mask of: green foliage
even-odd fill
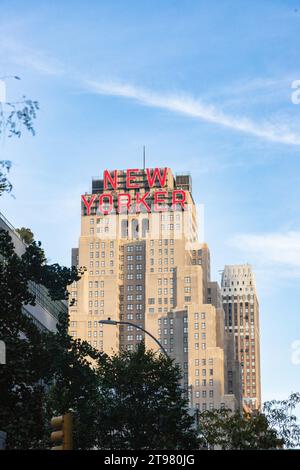
[[[7,102],[3,107],[3,104],[0,110],[0,134],[8,131],[8,137],[16,136],[20,138],[22,134],[22,129],[24,128],[28,130],[32,135],[35,135],[35,131],[33,126],[33,122],[36,118],[37,112],[39,110],[39,106],[38,102],[27,98],[24,95],[21,100],[17,102]]]
[[[34,240],[34,235],[32,231],[28,228],[22,227],[20,229],[16,229],[16,231],[20,236],[25,243],[28,244],[32,243]]]
[[[271,426],[277,430],[278,434],[285,443],[285,447],[290,448],[300,447],[300,425],[296,416],[292,413],[296,407],[300,405],[300,393],[292,393],[287,400],[274,400],[264,403],[263,409]]]
[[[50,423],[51,417],[63,414],[71,409],[74,413],[74,446],[78,449],[88,449],[93,447],[97,433],[97,424],[95,418],[97,414],[99,404],[98,379],[96,372],[97,365],[105,361],[105,356],[100,352],[92,348],[87,342],[72,338],[68,333],[69,321],[68,317],[61,315],[59,320],[57,333],[52,333],[48,334],[46,343],[48,352],[51,359],[49,366],[49,388],[45,400],[47,423]],[[50,435],[49,427],[46,435]]]
[[[145,350],[144,344],[140,344],[137,350],[133,352],[122,352],[107,359],[98,370],[100,381],[100,399],[101,405],[97,414],[98,428],[98,437],[97,444],[100,448],[115,449],[194,449],[198,447],[198,441],[193,427],[194,419],[188,414],[187,401],[183,398],[181,388],[179,387],[180,373],[179,369],[173,365],[172,361],[164,355],[156,356],[154,352]]]
[[[21,101],[15,102],[11,102],[6,103],[6,109],[2,109],[0,113],[1,124],[0,127],[0,135],[2,131],[3,132],[8,131],[8,137],[21,137],[23,128],[27,129],[32,135],[35,135],[35,131],[33,126],[33,122],[36,117],[36,113],[39,108],[39,102],[31,100],[23,96]]]
[[[227,409],[222,410],[204,411],[198,414],[199,430],[203,447],[208,447],[209,449],[216,448],[227,450],[233,449],[237,450],[252,449],[274,449],[283,447],[283,440],[279,437],[277,432],[270,425],[266,416],[259,412],[250,414],[248,413],[242,413],[238,411],[234,413]]]
[[[15,136],[20,138],[24,128],[33,135],[35,135],[34,123],[39,109],[39,102],[27,98],[24,95],[20,101],[12,102],[0,103],[0,138],[7,135],[10,138]],[[8,178],[8,174],[11,167],[11,161],[5,160],[0,160],[0,195],[6,192],[11,192],[12,188],[12,185]],[[18,79],[20,77],[13,77]]]
[[[1,392],[0,415],[0,428],[8,433],[8,448],[31,448],[49,446],[49,441],[46,437],[46,429],[49,418],[47,411],[47,398],[49,390],[56,383],[57,393],[64,377],[64,387],[72,389],[72,380],[71,370],[76,376],[77,382],[84,377],[80,370],[91,370],[86,364],[85,356],[91,352],[90,347],[70,338],[67,333],[68,319],[66,313],[61,312],[57,334],[41,331],[29,317],[22,310],[22,306],[27,304],[35,305],[35,295],[30,289],[30,283],[42,284],[47,288],[50,295],[55,300],[67,298],[67,285],[74,281],[79,279],[80,273],[74,269],[67,269],[55,264],[48,266],[45,261],[45,256],[40,244],[33,241],[27,246],[24,254],[20,257],[15,254],[14,247],[8,232],[0,230],[0,338],[6,343],[7,364],[0,367],[0,386]],[[72,400],[68,398],[61,404],[67,407]]]
[[[12,189],[12,185],[8,179],[8,174],[10,170],[11,166],[11,161],[5,160],[0,160],[0,195],[5,192],[10,192]]]

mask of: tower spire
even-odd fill
[[[145,170],[146,159],[145,146],[144,144],[143,149],[143,169]]]

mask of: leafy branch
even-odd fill
[[[8,138],[15,137],[20,138],[24,130],[26,130],[34,136],[35,135],[34,122],[37,116],[37,112],[39,109],[39,105],[38,101],[29,99],[24,95],[20,101],[10,102],[0,101],[0,137],[4,138],[7,134]],[[8,174],[11,167],[11,161],[7,160],[0,160],[0,195],[5,192],[9,193],[12,189],[12,185],[8,178]],[[13,77],[19,80],[19,77]]]

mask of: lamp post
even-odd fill
[[[120,324],[121,325],[129,325],[134,327],[142,331],[148,335],[157,343],[159,347],[163,352],[166,356],[168,359],[169,357],[169,356],[166,350],[158,340],[157,338],[156,338],[149,332],[143,328],[142,327],[130,322],[126,321],[120,321],[112,320],[109,318],[106,320],[99,320],[98,322],[101,324],[116,325]]]

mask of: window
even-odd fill
[[[122,220],[121,225],[121,238],[128,238],[128,221],[126,220]],[[131,247],[127,247],[127,252],[132,250],[128,250],[128,248],[132,248]]]
[[[149,220],[147,219],[143,219],[142,222],[142,236],[144,239],[149,231]]]

